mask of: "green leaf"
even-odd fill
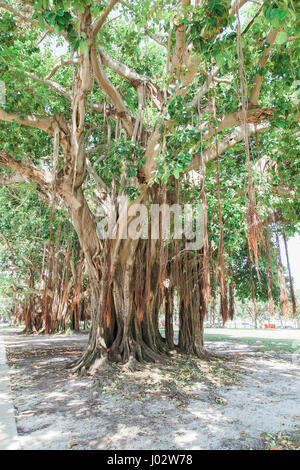
[[[279,45],[283,44],[287,41],[288,37],[287,33],[284,31],[280,31],[277,35],[275,42],[275,44],[279,44]]]

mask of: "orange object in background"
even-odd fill
[[[264,324],[265,328],[276,328],[276,325],[274,324],[265,324],[265,326]]]

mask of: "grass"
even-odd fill
[[[204,341],[216,342],[225,341],[231,341],[247,343],[253,348],[255,352],[266,352],[268,351],[292,353],[300,350],[300,330],[295,329],[291,330],[273,329],[254,329],[246,328],[242,329],[236,328],[205,328]],[[176,328],[174,331],[175,337],[179,336]],[[164,334],[164,329],[160,328],[161,333]]]
[[[261,352],[273,351],[276,352],[290,352],[288,353],[296,352],[296,350],[300,349],[300,330],[280,330],[272,331],[268,330],[240,329],[206,329],[204,337],[206,341],[210,341],[214,342],[225,341],[243,342],[254,348],[254,351]]]

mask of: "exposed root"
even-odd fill
[[[109,366],[112,366],[118,364],[124,369],[132,371],[142,370],[148,363],[159,363],[163,364],[167,363],[167,358],[151,349],[144,343],[130,342],[130,346],[127,342],[123,350],[124,351],[117,350],[112,348],[102,352],[87,350],[79,360],[68,365],[67,368],[71,370],[73,374],[86,375],[93,375],[96,371],[105,369]]]
[[[144,369],[146,367],[142,363],[135,359],[135,358],[132,354],[129,359],[126,363],[121,366],[120,370],[123,372],[131,372],[140,371]]]

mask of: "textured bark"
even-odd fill
[[[150,265],[150,273],[146,273],[146,241],[122,240],[116,256],[115,249],[116,241],[107,240],[104,250],[105,256],[99,266],[102,273],[98,281],[94,280],[91,284],[93,295],[93,318],[88,347],[86,352],[74,369],[94,370],[107,360],[115,362],[128,363],[137,361],[142,362],[153,362],[161,360],[161,354],[167,351],[158,327],[159,298],[157,291],[159,269],[157,265],[158,251],[152,255],[151,260],[147,260]],[[150,292],[147,299],[147,278],[150,274]]]
[[[23,318],[24,318],[25,326],[24,332],[27,333],[32,333],[35,331],[34,318],[34,301],[33,296],[34,295],[30,294],[29,299],[25,300]],[[29,269],[28,278],[28,285],[29,289],[33,289],[34,287],[34,274],[32,269]]]
[[[202,286],[203,282],[202,257],[196,256],[192,253],[186,252],[183,257],[182,264],[182,277],[179,284],[179,339],[178,346],[180,351],[189,354],[194,354],[200,357],[205,356],[203,333],[203,323],[206,310]]]
[[[173,320],[174,298],[174,289],[170,288],[169,288],[166,296],[165,303],[165,338],[167,347],[171,350],[174,349],[174,331]]]

